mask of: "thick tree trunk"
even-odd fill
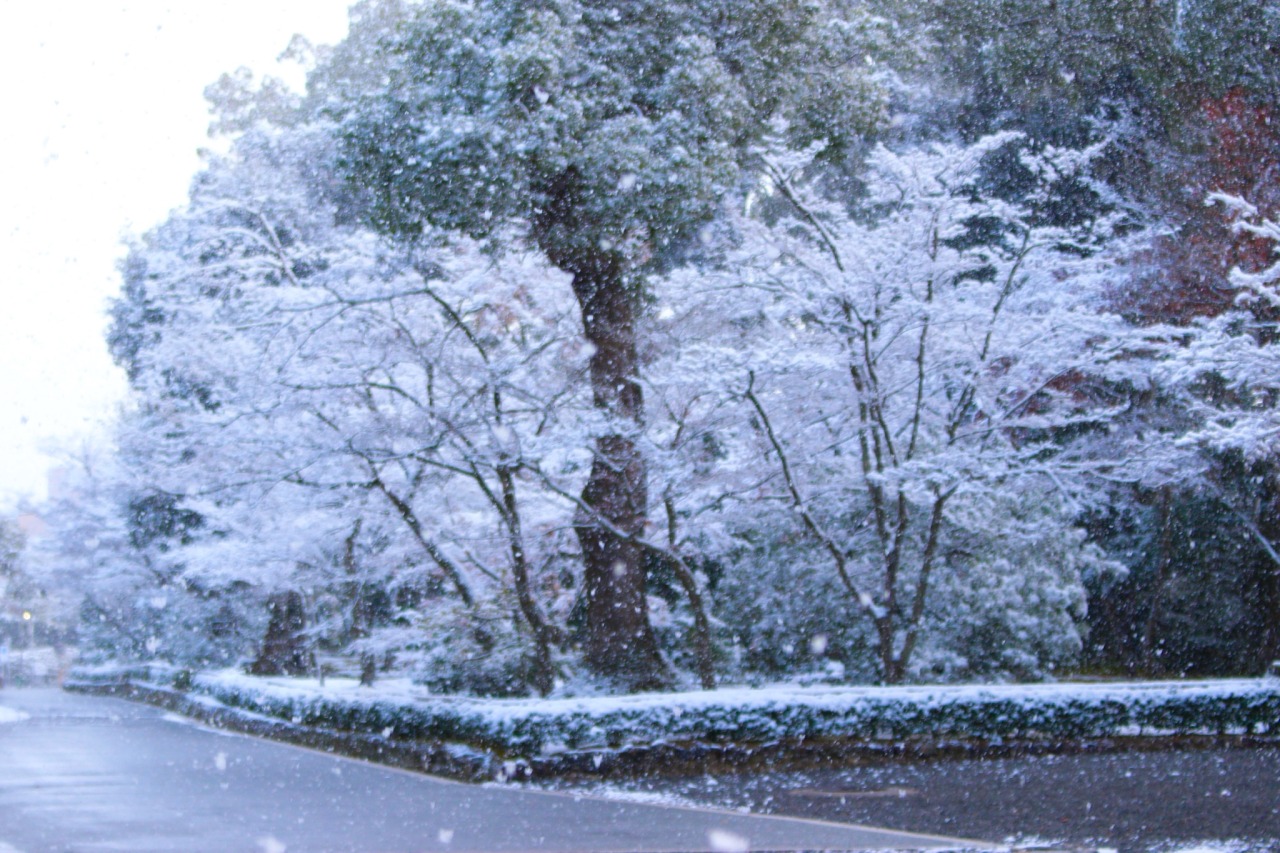
[[[619,259],[602,252],[572,269],[574,291],[582,312],[585,335],[594,348],[589,362],[594,404],[619,422],[619,432],[598,437],[595,446],[595,459],[581,499],[590,510],[577,513],[575,529],[583,551],[586,616],[584,643],[585,663],[600,676],[629,691],[666,687],[671,680],[650,625],[645,589],[644,548],[626,537],[643,535],[647,519],[646,466],[633,438],[622,430],[643,425],[643,400],[638,378],[633,298],[625,284]]]
[[[288,591],[274,594],[267,600],[267,607],[270,617],[260,652],[249,668],[250,673],[256,675],[304,675],[315,669],[305,633],[306,621],[304,604],[301,594],[295,591]]]

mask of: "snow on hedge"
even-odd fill
[[[301,679],[252,677],[235,670],[196,673],[155,665],[129,668],[79,669],[74,676],[83,683],[98,684],[122,681],[173,687],[249,712],[305,725],[403,739],[465,743],[511,757],[660,744],[752,745],[802,740],[1006,739],[1067,739],[1194,734],[1275,734],[1280,731],[1280,681],[1275,678],[1141,683],[875,687],[781,686],[675,693],[557,699],[490,699],[434,695],[405,680],[388,680],[370,689],[348,679]]]

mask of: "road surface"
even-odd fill
[[[1027,844],[1031,839],[1071,846],[1109,848],[1125,853],[1133,851],[1216,850],[1222,853],[1280,852],[1280,747],[1078,754],[975,760],[944,760],[837,769],[638,780],[601,785],[557,785],[558,789],[605,794],[611,789],[727,808],[747,807],[753,812],[822,819]]]
[[[45,689],[0,690],[0,853],[55,851],[411,851],[698,851],[920,848],[957,846],[954,840],[824,822],[603,800],[580,795],[460,784],[261,740],[212,731],[148,706]]]

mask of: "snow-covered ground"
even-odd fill
[[[29,719],[29,714],[4,706],[0,706],[0,724],[20,722]]]

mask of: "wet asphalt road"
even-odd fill
[[[956,760],[827,771],[735,775],[613,784],[614,788],[674,794],[685,800],[727,807],[749,807],[752,811],[843,821],[995,841],[1032,840],[1132,851],[1183,849],[1208,842],[1239,841],[1233,850],[1280,851],[1280,748],[1195,750],[1191,751],[1043,756],[1025,759]]]
[[[56,851],[405,851],[690,851],[752,849],[781,850],[940,847],[939,840],[834,824],[686,808],[673,808],[527,790],[513,786],[464,785],[256,739],[208,730],[149,706],[56,691],[0,689],[0,853]]]

